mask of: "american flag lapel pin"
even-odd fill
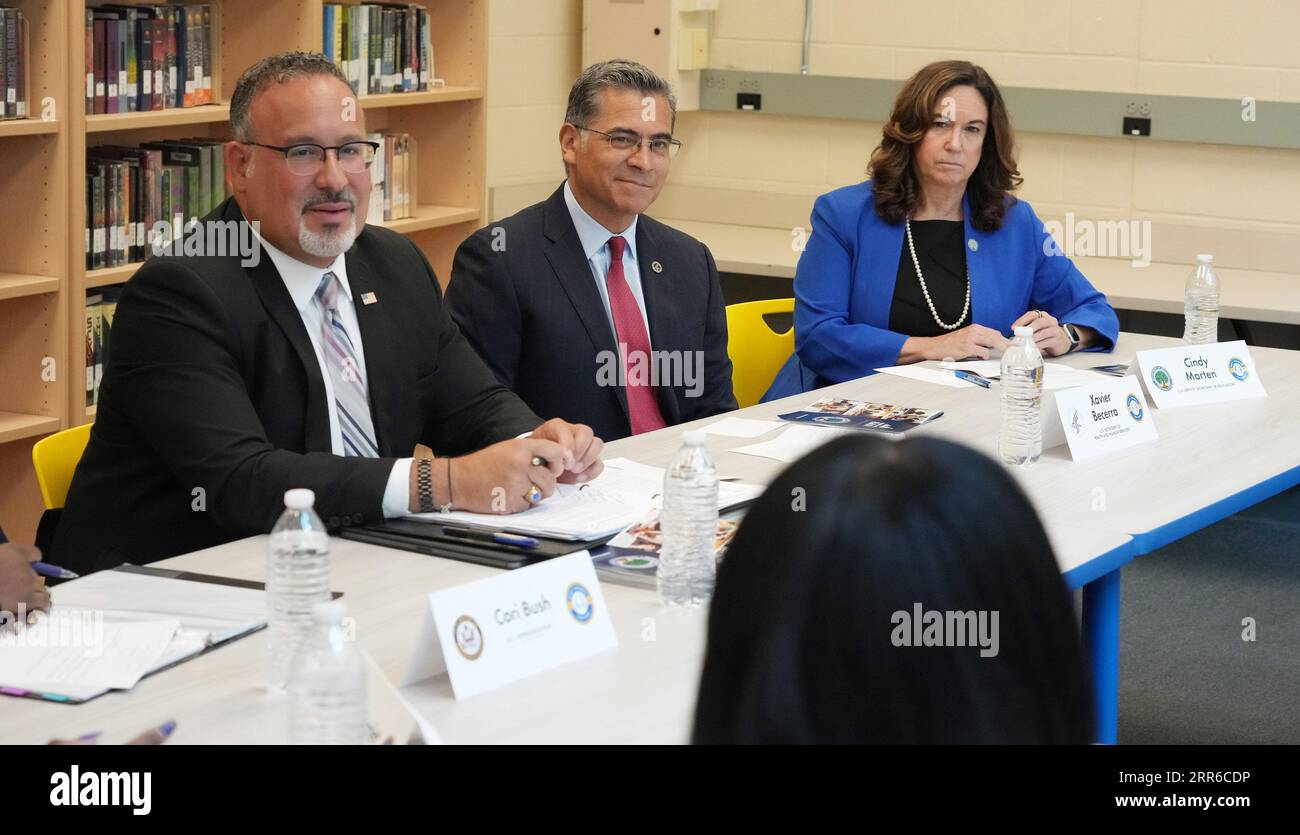
[[[361,295],[362,304],[367,305],[375,304],[377,301],[376,293],[372,292],[364,292]]]

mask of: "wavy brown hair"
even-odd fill
[[[896,98],[889,120],[884,127],[882,141],[872,153],[866,173],[873,183],[875,212],[888,223],[900,223],[915,210],[919,189],[915,165],[915,149],[932,125],[943,95],[955,86],[971,86],[980,93],[990,114],[979,161],[966,186],[972,210],[971,226],[982,231],[995,231],[1001,227],[1007,208],[1017,200],[1012,193],[1022,182],[1014,155],[1014,137],[1004,99],[992,78],[983,68],[968,61],[951,60],[931,63],[919,71],[906,82]]]

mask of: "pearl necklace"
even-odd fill
[[[916,254],[910,227],[910,219],[905,219],[906,238],[909,250],[924,297],[934,320],[941,328],[950,331],[959,328],[969,312],[970,300],[970,279],[968,264],[966,271],[966,289],[965,300],[962,312],[957,321],[950,325],[944,322],[939,316],[930,295]]]

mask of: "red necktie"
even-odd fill
[[[625,277],[622,257],[628,241],[616,235],[609,240],[611,259],[607,274],[607,289],[626,378],[626,393],[631,429],[634,435],[662,428],[666,425],[658,406],[655,388],[651,383],[650,377],[653,366],[647,329],[639,308]]]

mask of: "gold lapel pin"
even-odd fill
[[[651,265],[652,271],[658,274],[663,272],[663,265],[657,260],[652,260]]]

